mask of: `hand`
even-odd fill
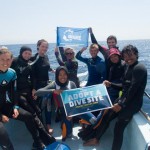
[[[37,96],[35,94],[36,90],[34,88],[32,91],[32,97],[35,101],[37,98]]]
[[[88,47],[84,47],[79,51],[81,52],[85,51],[87,48]]]
[[[117,103],[113,105],[115,106],[112,107],[113,111],[117,112],[116,113],[120,111],[122,109],[120,105]]]
[[[14,112],[12,116],[14,119],[18,117],[19,113],[17,109],[14,109],[13,113]]]
[[[61,94],[63,90],[54,90],[54,93],[58,95],[60,95]]]
[[[5,122],[3,123],[9,122],[9,118],[7,116],[3,115],[2,116],[2,122]]]
[[[110,87],[111,86],[111,82],[107,81],[109,80],[104,80],[106,81],[103,81],[103,83],[106,87]]]
[[[55,50],[55,52],[58,52],[58,47],[56,47]]]
[[[72,119],[73,118],[68,116],[66,117],[68,121],[71,121]]]

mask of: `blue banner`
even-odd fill
[[[65,110],[67,116],[75,116],[81,114],[88,113],[86,112],[91,112],[108,108],[112,107],[112,104],[110,100],[109,96],[107,92],[107,90],[104,84],[99,84],[97,85],[89,86],[81,88],[74,89],[62,91],[61,96]]]
[[[86,47],[88,46],[88,42],[89,34],[88,28],[78,28],[62,27],[57,27],[57,46],[61,47],[76,46]]]

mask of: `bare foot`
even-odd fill
[[[83,143],[83,146],[95,146],[99,144],[99,142],[96,138],[92,138],[94,139],[91,139]]]

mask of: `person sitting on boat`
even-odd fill
[[[65,56],[62,57],[66,57],[66,59],[62,58],[61,60],[59,53],[58,48],[57,46],[55,49],[55,55],[60,66],[64,66],[68,69],[69,75],[69,80],[74,82],[76,85],[78,89],[79,85],[79,80],[77,76],[78,68],[78,62],[75,58],[75,53],[73,49],[71,48],[65,48],[64,50],[62,46],[60,49],[62,51],[61,54]],[[65,54],[62,54],[63,53]]]
[[[34,98],[34,94],[38,89],[43,87],[47,85],[49,81],[49,71],[54,72],[55,72],[54,69],[51,68],[47,53],[49,44],[48,43],[46,40],[42,39],[37,42],[37,52],[30,60],[32,61],[31,66],[32,64],[32,69],[34,78],[33,85],[32,95]],[[38,99],[36,101],[38,104],[41,110],[45,109],[45,114],[47,129],[51,135],[53,133],[53,129],[51,127],[51,112],[49,106],[52,106],[48,104],[52,103],[48,101],[49,100],[51,100],[51,98],[52,97],[48,98],[48,100],[46,95],[45,101],[47,99],[47,102],[46,103],[43,101],[42,100],[43,97],[38,97]],[[50,95],[48,96],[53,96],[51,95]],[[47,106],[44,105],[47,104]]]
[[[103,82],[106,78],[106,66],[103,60],[103,59],[98,56],[99,49],[97,44],[91,44],[89,50],[91,57],[92,58],[85,58],[80,55],[87,49],[84,47],[76,54],[76,58],[81,61],[85,63],[87,65],[88,69],[88,78],[86,86],[89,86],[99,84]]]
[[[14,85],[17,78],[15,70],[14,70],[11,68],[10,68],[13,58],[12,53],[6,47],[2,47],[1,49],[0,47],[0,94],[1,92],[0,97],[0,146],[5,150],[14,150],[13,144],[12,143],[9,138],[9,136],[5,128],[3,123],[9,122],[9,118],[16,119],[14,120],[19,120],[24,122],[34,141],[33,146],[33,148],[42,149],[44,148],[44,145],[39,136],[37,128],[33,117],[31,113],[21,108],[18,104],[18,100],[15,96],[15,92],[16,93]],[[56,140],[53,138],[51,138],[51,140],[49,144],[54,142]]]
[[[62,141],[65,141],[68,136],[69,138],[72,134],[72,119],[71,117],[67,117],[65,113],[65,111],[64,109],[62,100],[60,94],[63,90],[73,89],[77,87],[76,86],[74,82],[73,81],[69,81],[69,74],[67,68],[63,66],[59,66],[56,70],[55,77],[55,81],[51,83],[45,87],[40,89],[35,92],[35,95],[38,96],[42,96],[46,94],[54,92],[56,94],[59,101],[60,108],[62,121],[61,128],[62,126]]]
[[[109,72],[108,81],[111,82],[116,83],[120,83],[122,82],[122,78],[125,70],[125,62],[121,59],[121,55],[120,51],[117,50],[119,49],[114,48],[110,48],[109,53],[108,60],[109,58],[109,64],[110,62],[109,67],[110,65]],[[107,90],[110,97],[111,102],[114,103],[115,100],[119,97],[120,89],[118,89],[111,87],[107,87]],[[105,80],[103,83],[105,84]]]
[[[138,50],[135,46],[131,45],[128,45],[123,48],[122,53],[122,57],[126,63],[126,67],[125,72],[123,78],[122,84],[123,85],[114,83],[107,81],[107,86],[111,86],[115,88],[122,87],[122,95],[116,101],[116,102],[113,107],[106,112],[99,127],[92,131],[90,133],[91,139],[86,141],[84,144],[86,146],[99,144],[98,143],[101,137],[109,126],[110,121],[117,117],[118,118],[114,129],[114,135],[112,147],[112,150],[120,150],[122,145],[123,139],[123,134],[124,130],[128,124],[131,120],[134,114],[135,114],[141,109],[143,101],[143,96],[147,81],[147,70],[144,65],[138,62]],[[92,132],[95,134],[91,134]]]
[[[48,145],[49,144],[49,140],[51,140],[51,135],[50,137],[45,127],[41,121],[41,112],[39,107],[36,102],[32,96],[33,83],[33,77],[31,67],[31,65],[29,65],[29,61],[31,57],[32,53],[32,51],[30,47],[26,46],[22,46],[20,50],[20,53],[18,57],[14,58],[11,66],[16,72],[17,77],[16,88],[16,94],[18,101],[19,106],[21,107],[32,114],[34,118],[39,134],[42,139],[44,143],[44,144]]]
[[[117,40],[116,36],[112,35],[108,36],[107,41],[108,48],[105,47],[100,45],[97,41],[94,34],[93,33],[92,28],[89,28],[89,31],[91,38],[92,43],[98,44],[99,50],[102,54],[105,60],[106,65],[107,69],[107,79],[108,79],[110,68],[110,63],[108,58],[109,56],[109,51],[111,48],[115,48],[119,50],[119,47],[117,45]]]

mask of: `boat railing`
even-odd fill
[[[145,112],[141,109],[140,111],[147,120],[150,121],[150,116]],[[149,101],[150,99],[150,93],[149,95],[147,91],[144,91],[144,94],[147,98],[148,96]]]

